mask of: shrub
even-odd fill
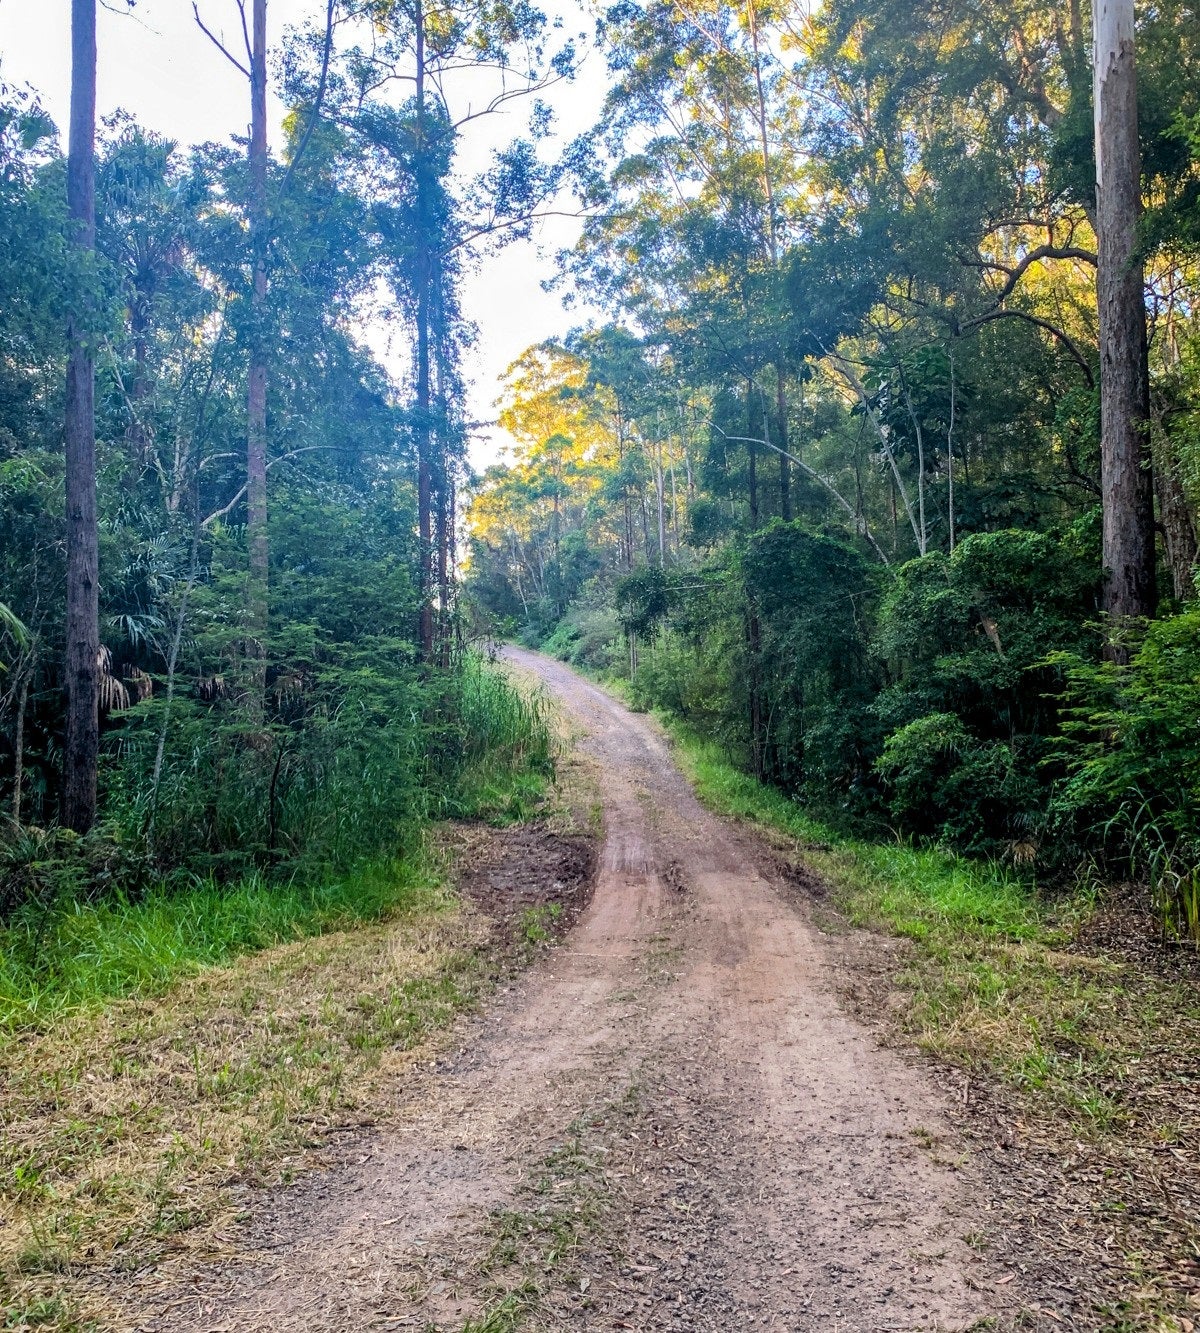
[[[1065,827],[1091,838],[1106,857],[1127,859],[1132,872],[1148,880],[1165,933],[1190,935],[1200,943],[1200,828],[1196,813],[1200,806],[1200,608],[1192,607],[1177,616],[1150,623],[1126,666],[1093,662],[1074,654],[1057,653],[1048,660],[1065,675],[1063,735],[1055,747],[1067,770],[1055,793],[1054,810]]]
[[[1031,858],[1035,847],[1030,835],[1036,825],[1040,791],[1028,765],[1009,743],[977,740],[955,714],[935,713],[915,720],[888,736],[876,767],[887,783],[887,808],[899,827],[912,834],[932,838],[973,854],[1010,855],[1019,863]]]

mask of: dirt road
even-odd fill
[[[658,729],[557,663],[513,649],[511,659],[540,677],[584,733],[579,744],[598,766],[606,831],[594,899],[568,937],[462,1033],[462,1054],[413,1079],[396,1126],[356,1145],[349,1159],[255,1204],[239,1263],[192,1267],[129,1311],[138,1328],[227,1330],[512,1327],[512,1312],[525,1310],[526,1327],[553,1329],[820,1330],[824,1333],[912,1329],[965,1329],[1000,1310],[1006,1286],[966,1242],[981,1231],[987,1196],[947,1123],[941,1095],[919,1067],[880,1047],[838,1004],[833,950],[760,866],[767,864],[752,838],[704,810],[676,769]]]

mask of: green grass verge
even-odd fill
[[[430,906],[438,894],[439,872],[428,855],[365,865],[342,877],[310,885],[274,883],[258,875],[228,886],[206,880],[190,888],[158,887],[133,901],[120,896],[95,902],[68,901],[47,907],[29,906],[13,916],[0,931],[0,1034],[43,1023],[67,1010],[121,997],[161,994],[181,975],[286,941],[342,927],[354,921],[376,920],[391,912]]]
[[[674,720],[665,719],[679,761],[703,801],[721,813],[754,823],[794,839],[806,862],[830,887],[834,904],[851,923],[883,930],[911,941],[892,977],[903,1002],[893,1015],[907,1035],[925,1049],[963,1067],[989,1071],[1028,1095],[1030,1109],[1067,1118],[1073,1132],[1081,1135],[1136,1134],[1160,1144],[1175,1142],[1181,1132],[1170,1103],[1141,1088],[1171,1075],[1144,1059],[1148,1049],[1167,1055],[1176,1045],[1182,1016],[1200,1019],[1200,1001],[1187,987],[1167,982],[1109,955],[1072,945],[1094,905],[1078,896],[1045,901],[1032,885],[998,865],[903,843],[873,843],[843,837],[812,819],[793,800],[737,769],[718,747]]]
[[[1030,885],[995,863],[973,861],[936,848],[923,848],[906,842],[878,843],[846,838],[818,822],[781,791],[763,784],[734,766],[719,746],[696,735],[676,721],[662,719],[673,740],[681,763],[703,801],[726,814],[777,829],[805,845],[805,858],[839,890],[839,903],[856,924],[885,925],[899,935],[928,940],[947,928],[1017,940],[1043,938],[1047,929],[1047,916]]]

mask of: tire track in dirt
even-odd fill
[[[989,1315],[1004,1317],[1017,1283],[1002,1285],[962,1237],[985,1229],[986,1191],[957,1146],[942,1095],[918,1067],[879,1046],[840,1006],[821,936],[761,873],[751,837],[703,809],[673,763],[660,731],[560,664],[513,648],[509,659],[538,676],[584,733],[579,746],[597,764],[606,833],[593,901],[567,939],[462,1031],[462,1052],[399,1088],[397,1124],[350,1146],[332,1168],[250,1202],[237,1261],[205,1264],[192,1257],[126,1290],[129,1325],[142,1330],[334,1330],[417,1327],[457,1330],[488,1303],[480,1268],[492,1242],[490,1212],[516,1208],[539,1161],[590,1124],[604,1175],[604,1217],[565,1273],[548,1277],[529,1326],[550,1329],[760,1329],[860,1333],[889,1329],[967,1329]],[[623,1102],[637,1107],[622,1120],[603,1109]]]

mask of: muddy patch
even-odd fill
[[[554,907],[553,918],[556,932],[569,928],[585,910],[592,896],[596,858],[596,842],[587,836],[563,834],[538,823],[508,829],[492,830],[473,852],[458,881],[461,893],[484,913],[500,921],[508,921],[534,909]]]

